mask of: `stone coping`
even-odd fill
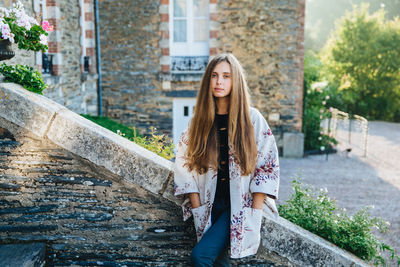
[[[102,127],[69,110],[63,106],[43,96],[28,91],[16,84],[10,83],[0,83],[0,116],[13,123],[42,138],[46,138],[65,149],[111,171],[127,181],[132,182],[154,193],[159,194],[180,206],[181,200],[173,196],[173,163]],[[338,247],[282,218],[277,218],[264,214],[265,219],[262,229],[262,245],[260,249],[266,253],[271,253],[288,260],[295,265],[304,266],[368,266],[365,262]]]
[[[276,254],[286,259],[290,262],[300,266],[330,266],[334,267],[339,266],[360,266],[372,266],[350,253],[336,246],[322,238],[304,229],[281,217],[269,217],[268,214],[264,214],[265,220],[261,230],[262,234],[262,249],[269,253]]]
[[[0,83],[0,116],[42,138],[47,138],[59,146],[96,164],[105,168],[127,180],[137,184],[156,194],[161,194],[165,191],[167,183],[172,177],[172,162],[161,157],[117,134],[96,124],[73,112],[61,105],[45,97],[26,90],[19,85],[11,83]]]

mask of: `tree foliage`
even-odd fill
[[[386,18],[392,19],[400,14],[400,0],[350,0],[306,0],[305,33],[305,47],[308,51],[310,49],[316,52],[320,51],[322,49],[328,38],[330,33],[334,28],[336,20],[344,15],[347,10],[351,10],[353,5],[355,4],[359,5],[364,2],[368,2],[370,6],[369,9],[372,13],[382,8],[386,10]]]
[[[303,117],[303,128],[302,130],[305,136],[304,149],[308,152],[321,149],[329,151],[338,143],[333,137],[322,133],[322,129],[320,125],[322,120],[331,116],[329,107],[332,98],[330,96],[331,92],[327,91],[325,86],[315,84],[314,83],[321,80],[320,70],[323,66],[313,52],[308,51],[305,53],[304,64],[304,97],[303,101],[304,105],[303,108],[304,112]],[[313,89],[313,84],[315,85]]]
[[[347,12],[345,16],[337,22],[336,29],[330,37],[321,53],[321,59],[324,65],[323,75],[330,82],[332,86],[338,88],[347,112],[364,116],[368,119],[395,121],[400,121],[400,26],[398,18],[391,20],[385,20],[385,11],[382,9],[369,15],[367,3],[360,6],[354,6],[352,12]]]

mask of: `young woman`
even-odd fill
[[[248,90],[243,69],[238,60],[231,54],[220,54],[211,59],[203,76],[197,99],[194,115],[188,127],[184,132],[177,147],[174,182],[175,195],[184,195],[183,207],[183,215],[185,222],[192,214],[198,242],[191,254],[191,262],[195,266],[229,266],[228,246],[230,246],[230,258],[240,258],[256,254],[260,241],[260,230],[263,211],[276,215],[277,211],[274,199],[278,197],[279,177],[279,161],[275,140],[266,121],[257,109],[250,107]]]

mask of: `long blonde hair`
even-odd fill
[[[229,142],[228,140],[229,148],[241,169],[242,175],[248,175],[254,172],[257,160],[257,148],[254,135],[254,129],[250,115],[250,98],[243,68],[235,56],[229,53],[214,56],[209,62],[203,75],[199,92],[197,98],[194,115],[189,126],[188,141],[188,147],[186,153],[186,159],[189,170],[194,170],[201,174],[205,173],[210,166],[216,171],[219,165],[218,162],[219,155],[217,132],[215,122],[216,104],[210,84],[211,80],[211,75],[216,65],[222,62],[226,62],[230,64],[232,77],[232,89],[230,95],[228,130]]]

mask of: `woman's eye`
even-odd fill
[[[217,76],[214,74],[211,75],[212,79],[213,78]]]
[[[225,75],[224,78],[230,78],[230,75]]]

